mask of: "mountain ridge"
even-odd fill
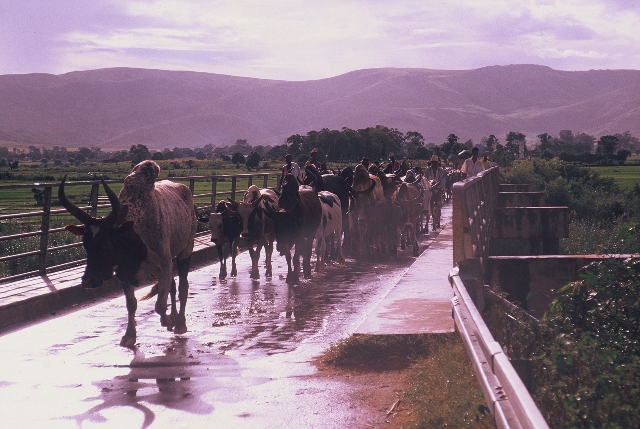
[[[252,145],[281,145],[288,136],[322,129],[363,128],[379,125],[422,133],[426,142],[441,143],[453,132],[463,141],[470,139],[479,142],[481,138],[493,134],[502,139],[510,131],[523,132],[531,142],[543,131],[553,135],[564,129],[600,136],[628,131],[640,136],[640,70],[562,71],[539,65],[509,65],[466,70],[444,70],[405,68],[361,69],[326,79],[303,81],[270,80],[199,72],[149,69],[117,68],[78,71],[57,75],[44,74],[0,75],[0,140],[46,146],[101,146],[104,150],[127,148],[133,144],[144,144],[153,149],[203,146],[210,143],[217,147],[232,144],[238,139],[245,139]]]

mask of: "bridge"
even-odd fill
[[[575,279],[578,268],[601,256],[575,256],[557,255],[559,239],[567,236],[569,216],[567,207],[549,207],[544,205],[544,194],[531,191],[528,186],[500,184],[499,171],[497,166],[475,177],[455,184],[453,190],[453,204],[443,207],[443,229],[421,239],[422,254],[398,269],[399,274],[381,280],[385,285],[368,306],[365,317],[349,322],[349,333],[373,335],[458,332],[464,341],[489,409],[498,427],[511,428],[541,428],[548,427],[527,389],[530,376],[526,362],[512,361],[501,344],[493,336],[484,318],[490,308],[534,321],[539,317],[552,298],[554,290]],[[0,329],[10,333],[16,326],[71,307],[84,305],[89,301],[111,296],[120,289],[116,279],[95,292],[80,291],[79,279],[83,271],[83,261],[68,262],[53,267],[47,266],[46,257],[52,251],[48,243],[49,234],[60,232],[63,228],[49,228],[51,215],[64,216],[64,210],[52,210],[51,195],[54,184],[44,186],[44,208],[40,211],[0,216],[0,220],[34,216],[42,217],[41,230],[0,237],[5,241],[39,237],[40,250],[0,257],[0,263],[35,255],[40,265],[39,270],[7,276],[0,285]],[[254,175],[179,178],[190,185],[195,198],[212,206],[219,197],[234,197],[241,191],[237,183],[244,180],[248,187],[256,180],[265,187],[274,182],[276,176]],[[198,236],[194,261],[195,265],[210,264],[215,257],[205,231]],[[492,244],[511,241],[527,244],[527,254],[493,256],[489,249]],[[68,185],[90,187],[89,206],[83,207],[95,215],[110,205],[102,204],[97,180]],[[286,312],[290,318],[293,298],[289,295]],[[206,183],[208,192],[198,193],[198,183]],[[65,243],[54,250],[64,250],[78,245]],[[508,301],[494,291],[507,293]],[[231,185],[220,191],[219,183]],[[509,302],[520,302],[520,308]]]

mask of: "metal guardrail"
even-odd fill
[[[65,232],[64,227],[50,228],[52,217],[56,216],[69,215],[65,209],[52,209],[54,200],[52,196],[59,183],[36,183],[30,184],[0,185],[0,190],[7,190],[31,188],[42,189],[42,207],[35,211],[0,215],[0,222],[20,219],[39,218],[39,230],[0,236],[0,243],[26,239],[32,237],[39,237],[39,244],[37,250],[33,250],[0,256],[0,264],[33,257],[38,257],[38,266],[36,270],[22,272],[0,278],[0,282],[8,282],[31,276],[42,275],[85,263],[87,259],[80,259],[51,266],[47,266],[47,257],[50,253],[82,246],[81,242],[54,246],[50,246],[50,235]],[[190,188],[198,209],[203,210],[209,209],[215,206],[219,198],[228,198],[235,200],[238,194],[242,193],[253,184],[266,188],[270,185],[277,186],[281,173],[259,173],[255,174],[197,176],[174,177],[163,179],[178,182],[184,182]],[[88,198],[89,205],[79,207],[96,217],[100,209],[110,209],[110,203],[103,204],[106,195],[99,195],[103,191],[100,180],[65,182],[65,187],[70,188],[82,186],[92,186]],[[195,194],[196,182],[205,182],[210,181],[210,192]],[[219,191],[218,186],[222,181],[231,183],[229,190]],[[122,180],[105,180],[106,184],[122,183]],[[200,235],[207,233],[202,231]]]
[[[549,427],[530,394],[499,344],[493,337],[467,290],[465,283],[460,276],[459,268],[455,267],[451,272],[449,278],[454,294],[452,301],[453,315],[456,327],[462,337],[481,387],[484,397],[498,428],[511,428],[544,429]]]

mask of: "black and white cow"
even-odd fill
[[[219,280],[225,280],[228,274],[226,261],[230,254],[232,263],[231,274],[232,278],[237,276],[236,257],[238,253],[238,242],[243,226],[241,217],[237,210],[237,203],[228,202],[221,200],[216,206],[216,210],[207,217],[205,216],[199,218],[198,220],[204,223],[208,223],[211,233],[211,240],[216,246],[220,263]]]
[[[182,334],[187,331],[185,312],[188,293],[187,277],[190,266],[190,257],[193,250],[197,219],[192,195],[188,187],[165,180],[155,183],[160,169],[154,161],[143,161],[134,167],[133,171],[125,178],[123,187],[118,198],[103,180],[103,185],[112,206],[111,214],[103,218],[93,217],[69,201],[64,192],[65,177],[60,184],[58,192],[59,200],[66,209],[84,225],[67,225],[66,230],[83,237],[83,244],[87,254],[87,264],[82,279],[82,288],[97,288],[106,280],[111,278],[114,272],[122,283],[128,314],[128,325],[119,345],[131,348],[136,342],[135,312],[138,307],[133,288],[153,274],[158,280],[148,297],[158,294],[155,309],[160,316],[161,325],[177,334]],[[178,297],[180,304],[179,314],[176,309],[176,287],[172,272],[174,258],[176,259],[179,278]],[[168,294],[171,293],[171,314],[166,314]]]
[[[328,247],[328,243],[333,243],[333,250],[335,253],[337,262],[343,265],[344,259],[341,242],[343,224],[342,217],[341,203],[338,197],[333,193],[326,191],[321,191],[317,193],[321,203],[322,213],[322,217],[316,235],[316,254],[317,258],[316,265],[316,271],[321,273],[324,269],[326,253]]]
[[[243,201],[239,203],[237,209],[242,219],[243,226],[241,236],[247,239],[247,245],[252,262],[252,269],[250,277],[253,279],[259,279],[260,277],[258,266],[261,248],[265,247],[265,277],[272,277],[272,261],[273,245],[275,238],[275,229],[273,220],[267,217],[264,213],[268,205],[273,209],[277,211],[278,203],[278,196],[274,190],[268,188],[260,189],[256,186],[252,184],[247,190],[244,195]]]
[[[311,278],[311,256],[313,248],[313,243],[322,215],[322,209],[317,193],[309,187],[299,187],[297,180],[293,175],[286,175],[283,181],[282,193],[279,198],[277,211],[268,205],[264,213],[274,220],[274,224],[276,236],[276,247],[280,254],[286,257],[288,268],[287,283],[291,285],[299,284],[300,257],[303,257],[303,273],[305,278]],[[292,262],[291,250],[295,246],[295,252]]]
[[[327,191],[336,195],[339,200],[342,212],[342,222],[343,220],[342,230],[344,233],[344,241],[346,246],[350,246],[349,225],[349,221],[348,217],[349,211],[353,197],[350,190],[350,186],[343,177],[331,174],[322,174],[312,165],[305,166],[305,177],[304,184],[312,186],[317,191]]]

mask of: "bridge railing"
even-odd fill
[[[454,294],[452,301],[453,313],[456,327],[463,340],[483,392],[484,397],[498,428],[548,428],[548,425],[523,382],[499,343],[495,340],[482,316],[485,306],[485,296],[489,295],[483,283],[484,273],[489,255],[492,222],[499,186],[499,168],[495,167],[481,173],[477,176],[453,185],[453,259],[455,268],[451,272],[449,278]],[[493,299],[489,304],[494,305]]]
[[[0,282],[8,282],[31,276],[41,275],[86,263],[85,255],[80,239],[67,232],[64,225],[78,222],[58,203],[57,190],[59,183],[35,183],[28,184],[0,185],[0,192],[13,195],[17,199],[29,201],[32,192],[37,195],[37,208],[33,210],[0,215]],[[198,210],[210,210],[221,199],[229,198],[234,200],[241,197],[245,190],[253,184],[259,187],[277,187],[280,173],[257,173],[249,174],[171,177],[167,179],[187,185],[192,192]],[[65,182],[68,197],[84,210],[93,216],[105,215],[112,209],[99,180]],[[122,180],[105,180],[117,194],[122,186]],[[202,225],[203,230],[198,235],[204,235],[208,226]]]

